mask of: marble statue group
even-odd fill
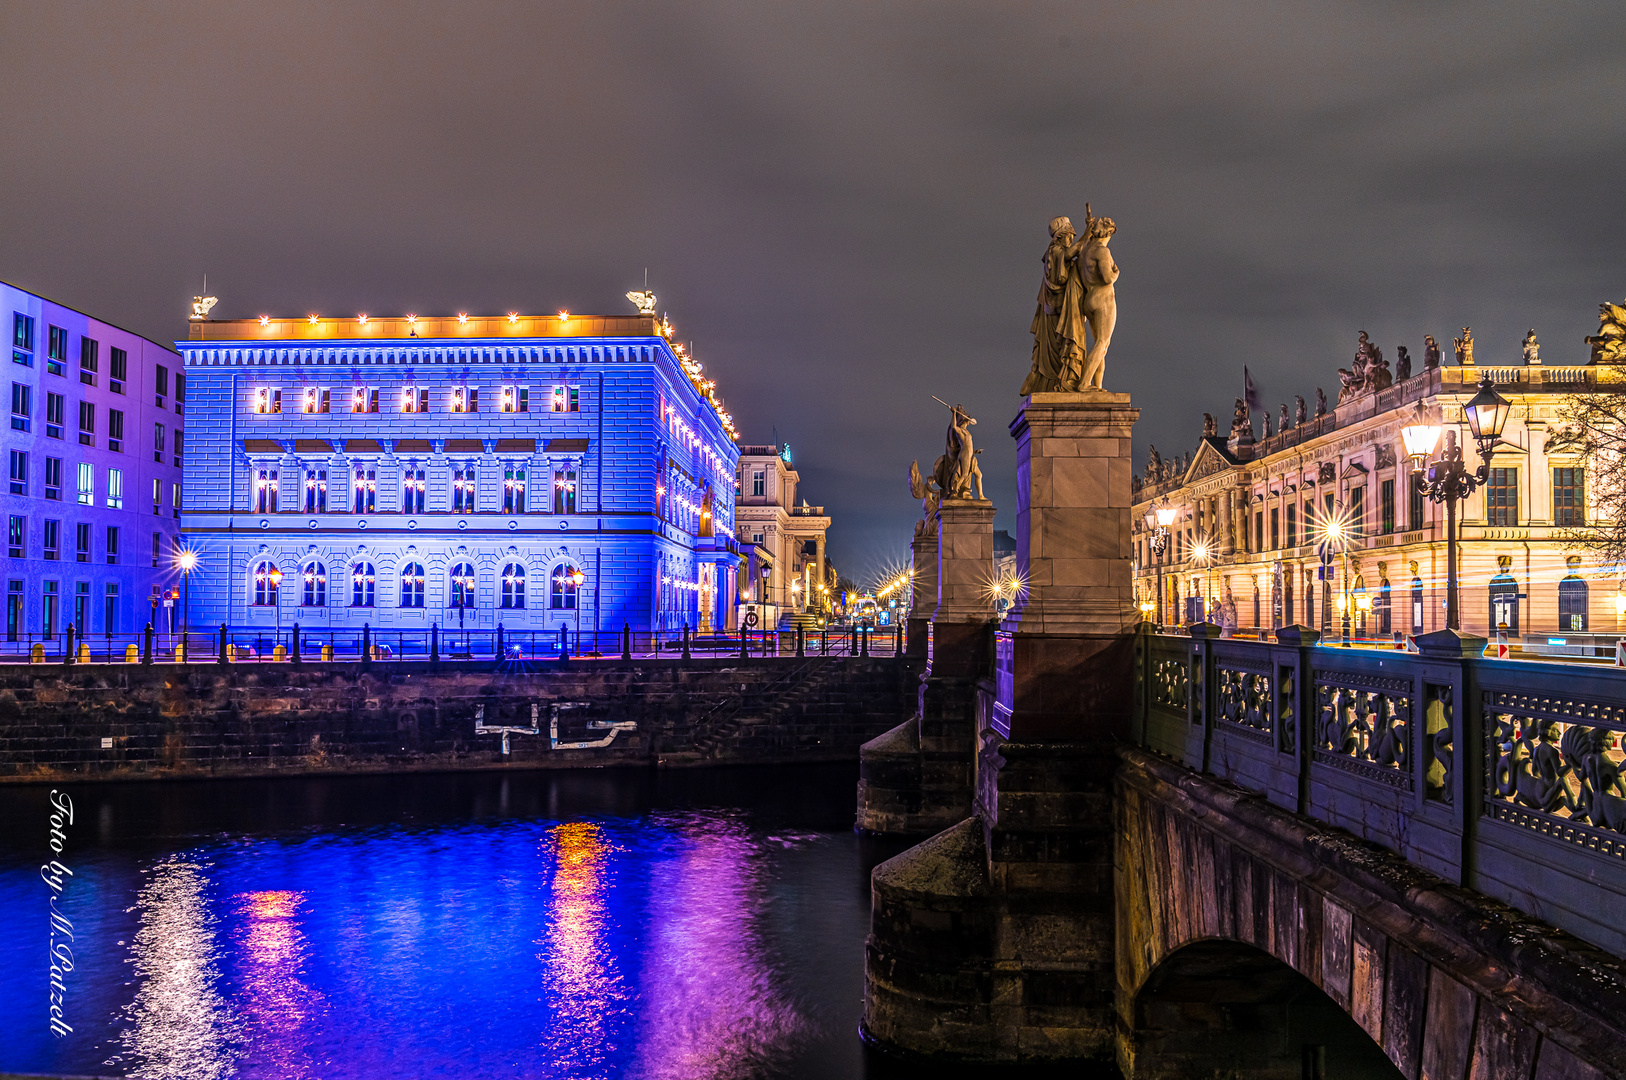
[[[969,428],[977,423],[960,405],[953,405],[946,440],[945,452],[936,461],[930,476],[923,476],[916,461],[912,461],[909,474],[911,494],[922,501],[922,520],[916,526],[917,534],[924,529],[943,499],[967,499],[984,500],[982,476],[976,457],[981,451],[974,447]]]
[[[1105,359],[1116,321],[1115,285],[1120,273],[1108,246],[1117,228],[1111,218],[1095,218],[1087,203],[1084,235],[1077,236],[1069,217],[1056,217],[1049,223],[1050,241],[1043,259],[1043,276],[1031,329],[1034,339],[1032,367],[1019,392],[1024,396],[1037,392],[1076,392],[1102,388]]]

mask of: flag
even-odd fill
[[[1256,411],[1263,411],[1261,399],[1257,389],[1246,366],[1244,367],[1245,386],[1244,401],[1250,413]]]

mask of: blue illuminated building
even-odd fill
[[[0,317],[11,334],[7,443],[8,485],[0,494],[0,518],[8,537],[3,580],[5,642],[16,650],[42,638],[58,643],[70,623],[100,655],[112,634],[127,638],[165,615],[156,598],[177,580],[171,566],[179,526],[186,385],[179,358],[165,346],[9,284],[0,283]]]
[[[265,633],[298,625],[318,640],[331,630],[426,631],[433,625],[514,632],[612,633],[728,629],[740,556],[733,540],[736,449],[731,422],[697,365],[669,342],[670,326],[654,316],[543,316],[193,320],[189,340],[175,343],[185,362],[192,423],[184,533],[201,558],[191,582],[191,624]]]

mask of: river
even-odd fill
[[[58,785],[72,799],[74,820],[61,829],[62,855],[50,851],[50,787],[0,788],[0,1071],[173,1078],[357,1078],[378,1076],[605,1078],[879,1078],[945,1074],[877,1058],[857,1038],[870,867],[899,849],[853,834],[855,765],[656,771],[620,769]],[[49,1029],[51,891],[38,867],[55,856],[66,869],[57,908],[71,925],[73,970],[58,975],[67,1035]]]

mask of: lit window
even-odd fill
[[[478,413],[478,388],[472,387],[455,387],[452,392],[452,398],[451,411],[455,413]]]
[[[1553,468],[1553,525],[1570,527],[1579,526],[1585,524],[1584,469],[1576,467]],[[1561,625],[1561,629],[1571,629],[1566,625]]]
[[[517,610],[525,608],[525,571],[523,566],[511,562],[503,568],[501,608]]]
[[[278,507],[279,473],[277,469],[261,468],[256,471],[254,486],[255,513],[275,513]]]
[[[355,468],[353,480],[353,512],[359,514],[374,513],[376,505],[377,479],[376,469],[364,466]]]
[[[8,556],[14,558],[23,558],[25,554],[26,518],[22,516],[13,515],[9,516],[8,538]]]
[[[351,413],[377,413],[379,392],[376,388],[356,387],[352,393]]]
[[[505,413],[528,412],[528,387],[504,386],[501,392],[501,402],[500,411]]]
[[[257,607],[278,607],[278,595],[282,573],[273,562],[266,560],[257,563],[253,571],[252,580],[254,594],[253,605]]]
[[[67,358],[67,329],[48,325],[48,351],[47,370],[49,374],[58,375],[63,375],[65,362]]]
[[[554,567],[551,577],[550,608],[556,610],[575,610],[577,606],[579,589],[584,579],[582,571],[577,567],[569,563],[561,563]]]
[[[258,414],[264,414],[281,413],[281,390],[274,388],[262,387],[255,390],[254,407],[254,412]]]
[[[326,469],[306,469],[305,474],[305,492],[304,509],[306,513],[325,513],[327,509],[328,478]]]
[[[425,605],[425,575],[423,565],[412,561],[402,568],[401,578],[400,607],[422,609]]]
[[[426,488],[425,470],[409,464],[403,474],[402,505],[402,513],[419,514],[424,513]]]
[[[108,484],[106,502],[107,508],[122,509],[123,505],[122,469],[108,469]]]
[[[363,562],[354,565],[352,571],[352,607],[371,608],[375,606],[376,578],[374,566],[370,563]]]
[[[554,514],[575,514],[577,510],[577,475],[575,469],[563,468],[554,470]]]
[[[306,387],[303,392],[302,411],[307,414],[326,413],[330,412],[330,390],[316,387]]]
[[[453,485],[453,513],[473,513],[475,509],[476,474],[471,465],[455,470]]]
[[[579,396],[578,387],[572,386],[559,385],[553,387],[551,411],[556,412],[579,412]]]
[[[504,514],[519,514],[525,512],[526,471],[509,466],[505,471],[503,507]]]
[[[401,399],[401,413],[428,413],[428,390],[407,387],[403,389]]]
[[[451,600],[449,607],[461,610],[473,608],[475,604],[475,578],[474,569],[471,564],[465,562],[454,565],[450,572]]]
[[[325,565],[318,561],[305,564],[302,573],[303,592],[301,607],[326,607],[327,589],[327,578]]]

